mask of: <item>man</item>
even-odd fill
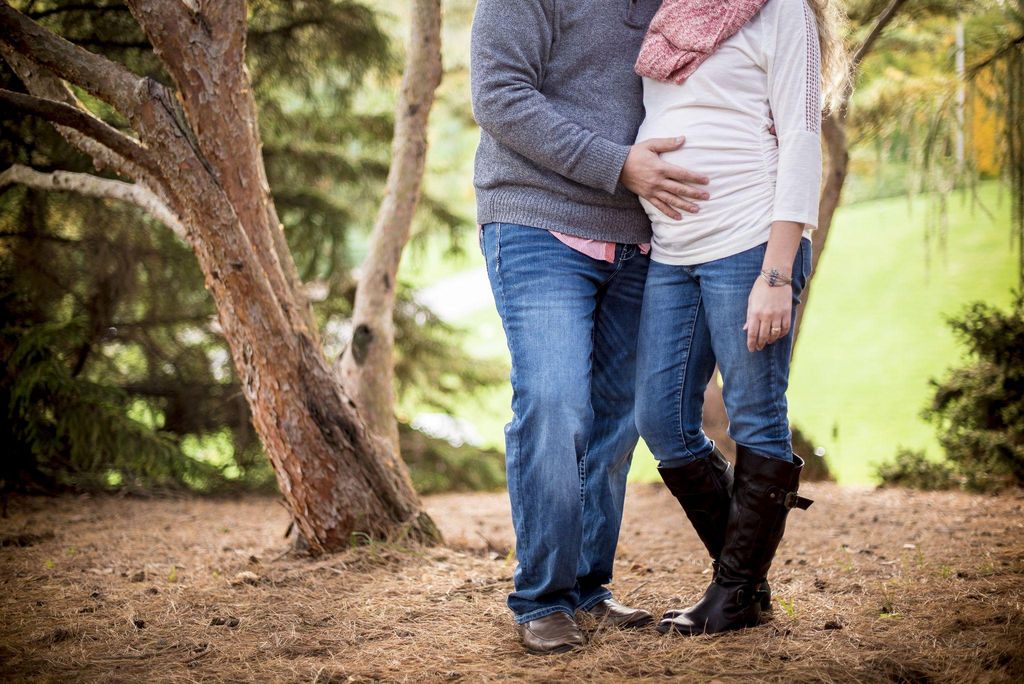
[[[633,143],[643,116],[642,85],[633,68],[644,34],[661,0],[479,0],[473,27],[471,62],[474,113],[482,131],[475,172],[481,247],[512,357],[513,418],[506,428],[506,463],[518,562],[509,602],[525,648],[534,653],[564,652],[584,643],[574,616],[579,609],[620,628],[636,628],[652,622],[650,613],[618,604],[608,590],[620,526],[626,477],[638,435],[634,424],[635,354],[640,310],[648,262],[649,221],[636,196],[642,195],[675,219],[681,211],[695,211],[707,179],[660,161],[659,153],[680,147],[682,138]]]

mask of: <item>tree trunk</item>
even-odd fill
[[[827,158],[824,185],[820,197],[818,227],[813,233],[812,273],[816,272],[821,255],[824,250],[834,216],[841,199],[841,195],[848,171],[849,159],[845,129],[845,121],[833,112],[824,118],[822,124],[822,132],[827,154]],[[793,343],[795,348],[810,292],[810,280],[802,294],[793,331]]]
[[[399,453],[398,428],[394,413],[393,315],[396,290],[396,279],[402,251],[409,238],[412,221],[419,197],[427,150],[427,124],[435,93],[442,76],[440,45],[440,0],[416,0],[414,4],[410,38],[404,75],[397,103],[391,165],[386,183],[385,194],[371,237],[369,252],[363,263],[355,298],[352,340],[342,356],[340,366],[343,384],[352,395],[369,427],[386,441],[395,455]]]
[[[146,184],[181,221],[212,295],[256,429],[277,474],[278,483],[298,527],[314,553],[349,547],[354,535],[378,538],[407,534],[422,541],[439,539],[438,531],[422,508],[404,467],[391,448],[367,428],[353,401],[347,397],[321,351],[299,288],[294,262],[284,245],[263,166],[255,105],[244,61],[246,6],[241,0],[184,3],[155,0],[131,0],[128,5],[179,88],[177,95],[152,79],[137,76],[120,65],[66,42],[5,5],[0,5],[0,42],[36,66],[39,80],[67,79],[120,111],[138,135],[138,140],[108,127],[74,102],[0,91],[0,99],[79,133],[100,147],[90,152],[128,162],[121,166],[134,181]]]
[[[717,368],[715,374],[706,389],[704,399],[703,422],[703,428],[708,437],[715,441],[717,447],[726,455],[731,457],[735,457],[735,444],[728,433],[729,421],[723,399],[722,388],[719,382],[720,376]]]

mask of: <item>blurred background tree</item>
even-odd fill
[[[0,189],[0,275],[4,377],[0,390],[10,455],[2,465],[5,487],[188,487],[207,491],[238,485],[272,489],[274,476],[263,456],[195,258],[183,242],[140,210],[109,201],[9,184]],[[281,3],[251,2],[247,57],[257,103],[269,182],[290,246],[314,306],[329,355],[337,356],[348,342],[356,269],[379,203],[388,168],[393,104],[400,63],[385,25],[397,19],[353,0]],[[453,394],[465,395],[500,376],[471,362],[452,341],[458,332],[415,302],[405,287],[397,307],[399,388],[416,392],[443,410]],[[17,8],[73,42],[122,62],[139,74],[156,75],[160,68],[141,29],[121,2],[22,2]],[[57,169],[91,171],[91,161],[70,147],[48,124],[5,107],[0,112],[0,169],[19,164],[45,172]],[[426,197],[416,223],[422,232],[450,231],[461,224],[446,198]],[[0,67],[0,87],[19,90],[18,78],[6,66]],[[409,452],[412,461],[430,452],[430,445]],[[98,108],[111,123],[119,123],[110,109]]]

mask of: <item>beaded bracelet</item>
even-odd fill
[[[767,282],[770,287],[778,287],[792,284],[792,278],[788,278],[782,275],[778,270],[773,268],[769,271],[762,270],[759,275]]]

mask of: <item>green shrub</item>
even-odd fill
[[[940,441],[948,458],[966,478],[968,487],[975,489],[989,489],[1007,484],[1024,485],[1024,296],[1018,293],[1010,310],[1005,312],[980,302],[971,306],[963,316],[951,322],[952,328],[965,343],[974,361],[968,365],[953,371],[942,382],[933,382],[936,396],[924,415],[938,427]]]
[[[880,464],[877,468],[877,474],[884,486],[899,486],[929,490],[938,490],[949,489],[959,486],[961,480],[951,465],[945,462],[927,459],[923,451],[901,448],[891,462]]]
[[[1024,296],[1018,293],[1009,311],[1003,311],[981,302],[971,305],[961,317],[950,321],[950,326],[967,347],[971,359],[966,366],[952,370],[943,381],[932,381],[935,393],[931,404],[924,413],[925,418],[937,426],[939,441],[945,451],[947,465],[928,462],[920,453],[901,451],[894,463],[879,468],[878,473],[884,483],[937,488],[958,481],[971,490],[990,490],[1024,483]]]

